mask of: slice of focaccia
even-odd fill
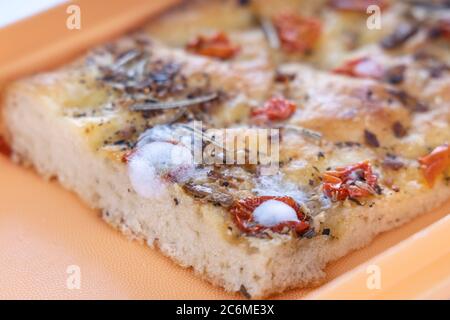
[[[192,267],[198,274],[229,291],[239,291],[249,297],[262,297],[291,288],[318,284],[323,278],[325,264],[369,243],[378,233],[394,228],[450,199],[450,128],[450,21],[434,14],[436,8],[419,4],[412,6],[384,1],[375,1],[386,14],[386,29],[371,34],[365,27],[365,12],[353,1],[319,1],[314,6],[296,1],[262,1],[194,1],[191,5],[167,14],[136,33],[96,49],[64,68],[15,82],[5,88],[2,99],[2,122],[15,159],[34,166],[44,177],[56,177],[63,186],[76,192],[89,206],[101,210],[104,219],[131,237],[146,241],[183,266]],[[223,8],[221,16],[213,20],[211,13]]]

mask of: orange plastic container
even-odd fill
[[[102,221],[97,213],[89,209],[73,194],[65,190],[55,182],[46,182],[31,170],[17,166],[0,154],[0,299],[43,298],[63,299],[126,298],[175,299],[217,299],[242,298],[236,294],[230,294],[200,279],[190,270],[181,268],[157,251],[127,239]],[[450,201],[444,206],[418,218],[402,227],[380,235],[367,247],[352,253],[328,266],[326,284],[317,288],[292,290],[273,298],[278,299],[337,299],[372,299],[413,298],[450,299]],[[102,1],[82,0],[69,3],[79,5],[82,11],[81,30],[69,30],[64,27],[67,19],[66,4],[0,30],[0,43],[5,44],[0,51],[0,81],[7,81],[19,76],[45,69],[67,61],[88,47],[111,38],[138,25],[178,1],[118,0]],[[74,288],[67,284],[75,267],[81,272],[80,289]]]

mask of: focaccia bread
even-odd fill
[[[262,297],[291,288],[317,285],[323,278],[326,264],[371,241],[374,237],[440,205],[450,198],[450,23],[448,2],[348,1],[257,1],[192,1],[158,18],[138,32],[92,50],[78,60],[60,69],[14,82],[4,89],[1,110],[5,136],[16,160],[34,166],[44,177],[56,177],[63,186],[76,192],[89,206],[101,210],[104,219],[131,237],[155,246],[182,266],[191,267],[201,276],[229,291],[239,291],[249,297]],[[251,132],[269,132],[266,148],[251,162]],[[366,7],[376,4],[382,13],[382,29],[367,28]],[[245,138],[239,148],[229,150],[236,137]],[[194,161],[198,146],[204,158]],[[264,162],[270,154],[276,162]]]

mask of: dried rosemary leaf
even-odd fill
[[[163,101],[151,102],[139,104],[135,104],[129,107],[131,111],[140,111],[159,110],[179,108],[182,108],[203,103],[208,102],[214,100],[219,96],[216,92],[211,94],[194,98],[174,101]]]

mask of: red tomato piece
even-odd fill
[[[436,37],[440,37],[450,40],[450,19],[440,19],[436,24],[431,30],[431,34]]]

